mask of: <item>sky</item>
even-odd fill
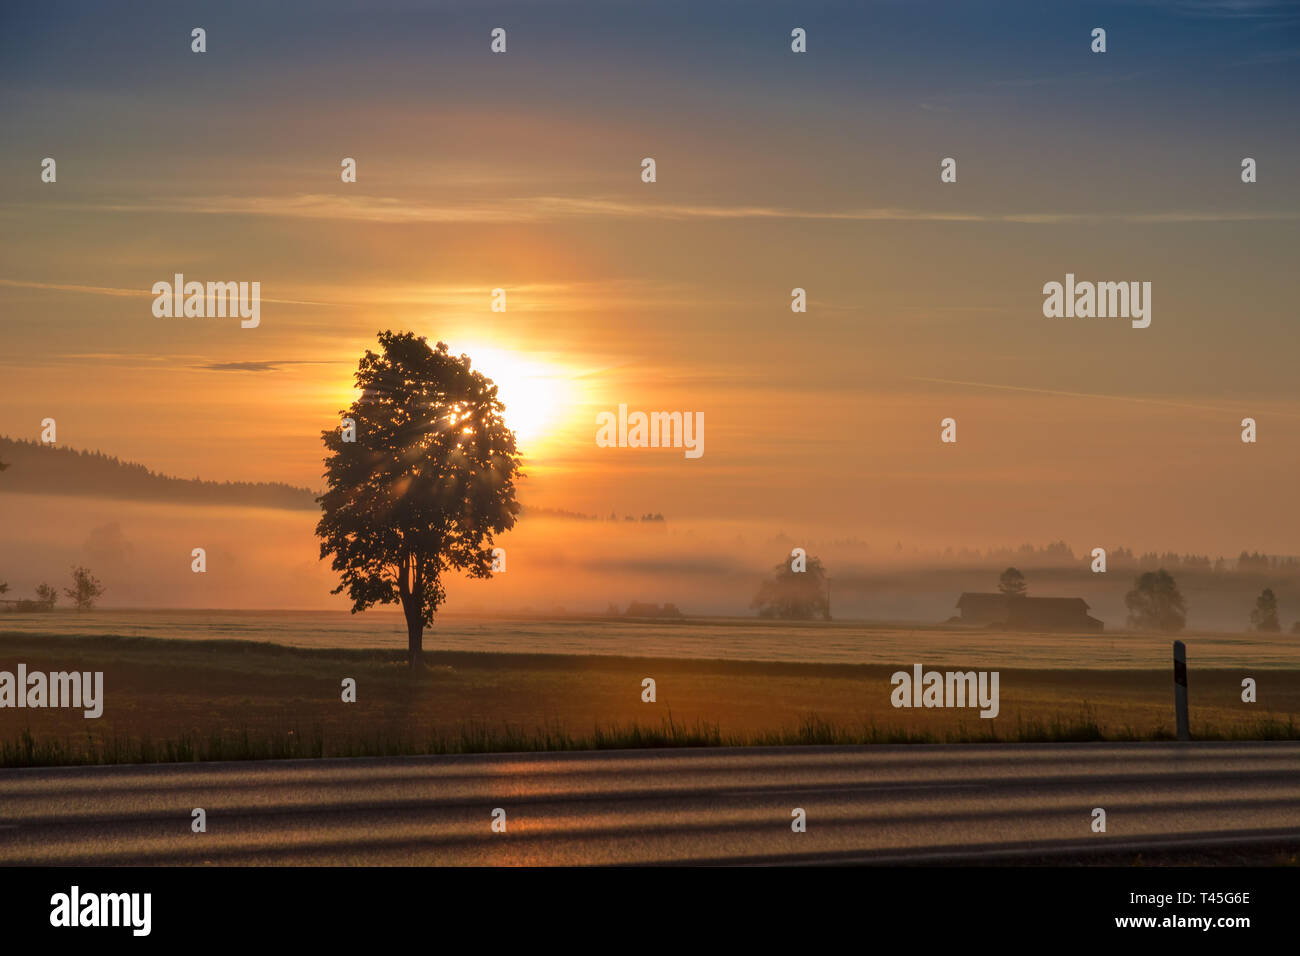
[[[485,3],[5,5],[0,18],[0,434],[32,439],[52,416],[62,445],[101,450],[179,476],[323,486],[320,430],[337,426],[359,357],[389,327],[445,341],[499,383],[526,458],[525,504],[597,514],[661,512],[671,521],[954,547],[1068,539],[1078,552],[1098,541],[1201,553],[1294,552],[1300,525],[1293,494],[1300,457],[1296,254],[1300,228],[1300,7],[1246,1],[1149,3]],[[202,281],[260,281],[262,322],[154,317],[150,288],[177,273]],[[1042,286],[1072,273],[1082,280],[1151,282],[1151,327],[1116,319],[1044,317]],[[596,446],[596,414],[618,408],[704,413],[704,454]],[[492,28],[507,29],[507,53],[489,51]],[[939,181],[942,158],[957,159],[957,183]],[[792,28],[807,30],[807,54],[790,52]],[[1258,182],[1241,182],[1242,157],[1258,161]],[[1257,419],[1258,442],[1240,441],[1242,418]],[[343,157],[357,160],[357,183],[339,180]],[[207,53],[190,52],[194,26],[207,30]],[[1092,28],[1107,30],[1107,52],[1090,52]],[[56,158],[57,182],[41,182],[42,158]],[[945,417],[957,420],[957,443],[939,441]],[[807,290],[807,313],[790,311],[793,288]],[[655,158],[657,182],[641,182],[642,158]],[[491,311],[492,289],[506,289],[506,312]]]

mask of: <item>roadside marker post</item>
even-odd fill
[[[1185,644],[1181,641],[1174,641],[1173,646],[1174,680],[1174,689],[1176,717],[1177,740],[1182,741],[1190,741],[1188,710],[1188,698],[1186,652]]]

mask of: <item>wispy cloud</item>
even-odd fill
[[[128,352],[92,352],[51,355],[46,354],[11,357],[0,357],[0,366],[19,367],[91,366],[96,368],[170,370],[185,368],[206,371],[249,371],[253,372],[276,371],[286,366],[303,365],[351,365],[351,361],[321,359],[317,360],[279,360],[218,362],[206,361],[204,356],[185,353],[152,353],[132,351]]]
[[[62,283],[51,283],[0,278],[0,287],[23,288],[53,291],[76,292],[91,294],[128,297],[134,297],[151,295],[149,290],[119,288]]]
[[[56,283],[0,278],[0,287],[36,289],[46,291],[69,292],[120,297],[139,297],[156,298],[151,289],[132,289],[68,283]],[[281,299],[262,296],[259,301],[267,303],[317,306],[327,306],[335,303],[294,299]],[[171,281],[171,276],[166,276],[167,281]]]
[[[1069,397],[1108,400],[1207,411],[1227,416],[1235,416],[1238,411],[1215,406],[1186,402],[1136,396],[1093,393],[1006,384],[923,377],[912,377],[910,381],[924,382],[987,389],[1023,392]],[[1300,414],[1283,412],[1274,410],[1271,414],[1292,418],[1300,418]]]
[[[1288,21],[1300,19],[1300,11],[1293,0],[1158,0],[1158,5],[1186,15],[1213,18]]]
[[[397,224],[456,223],[492,224],[546,222],[563,219],[610,218],[676,220],[704,219],[737,220],[915,221],[1044,224],[1079,224],[1108,222],[1169,223],[1292,220],[1300,218],[1300,211],[1213,211],[1179,210],[1154,212],[1089,213],[1038,211],[996,213],[887,207],[872,207],[846,210],[802,209],[767,205],[633,202],[617,198],[542,196],[448,203],[442,203],[375,196],[337,196],[324,193],[277,197],[217,196],[79,205],[62,204],[60,208],[106,212],[256,216]]]
[[[744,303],[706,298],[684,284],[629,278],[615,278],[584,281],[509,284],[512,312],[528,313],[608,310],[610,301],[617,301],[621,308],[667,308],[674,307],[733,306]],[[447,283],[379,284],[366,282],[338,285],[316,283],[306,286],[291,282],[273,284],[285,297],[262,296],[260,302],[318,307],[403,306],[481,311],[494,290],[490,284]],[[0,278],[0,288],[17,288],[53,292],[141,298],[154,298],[150,290]],[[273,288],[268,282],[262,282],[263,290]]]
[[[212,371],[238,371],[263,372],[278,371],[282,366],[300,365],[347,364],[339,362],[306,361],[300,360],[274,360],[270,361],[247,361],[216,363],[207,363],[193,366],[198,369]]]

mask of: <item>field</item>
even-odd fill
[[[425,648],[440,651],[684,659],[897,666],[915,663],[964,669],[1160,669],[1170,666],[1172,640],[1167,635],[1111,629],[1100,633],[1040,633],[919,623],[899,624],[847,620],[827,622],[766,620],[754,617],[691,617],[672,619],[634,619],[587,615],[555,616],[446,613],[425,634]],[[47,639],[105,636],[254,641],[304,648],[405,649],[407,641],[402,613],[376,609],[368,612],[181,609],[98,609],[84,613],[58,608],[51,614],[0,614],[0,634]],[[1300,669],[1300,637],[1289,633],[1190,631],[1180,634],[1195,668]]]
[[[890,702],[890,675],[898,666],[640,658],[588,655],[428,652],[426,670],[412,679],[398,651],[301,648],[260,642],[119,637],[58,637],[0,633],[0,669],[63,670],[104,671],[104,716],[90,721],[74,710],[0,709],[0,766],[75,763],[734,744],[1167,739],[1173,731],[1172,680],[1169,669],[1000,669],[1000,714],[983,720],[974,709],[895,709]],[[1207,739],[1300,738],[1300,669],[1192,669],[1190,680],[1192,736]],[[1241,702],[1241,680],[1248,675],[1258,680],[1258,704]],[[356,680],[357,702],[341,701],[343,679]],[[642,702],[642,680],[656,680],[657,701]]]

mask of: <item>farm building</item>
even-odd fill
[[[1064,630],[1103,631],[1104,623],[1088,614],[1089,605],[1082,598],[1044,597],[1015,597],[997,593],[964,592],[956,604],[961,612],[959,623],[974,626],[999,626],[1017,630]]]

